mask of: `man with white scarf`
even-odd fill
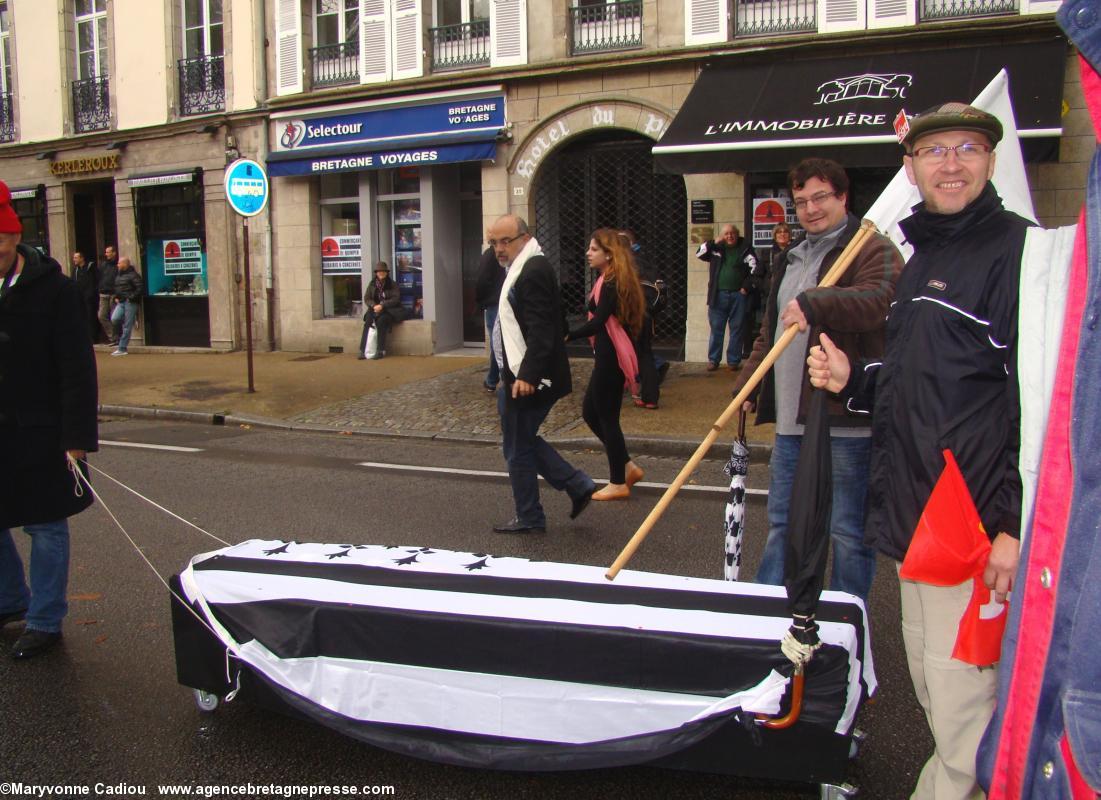
[[[511,214],[500,217],[491,227],[488,241],[500,263],[508,270],[500,295],[498,316],[492,335],[493,354],[500,367],[502,380],[498,389],[498,410],[501,418],[503,454],[508,466],[516,513],[513,520],[493,527],[499,533],[544,533],[547,521],[539,496],[538,478],[540,474],[555,490],[566,491],[572,502],[570,517],[575,519],[588,505],[597,486],[587,474],[571,465],[537,433],[555,402],[572,391],[571,373],[565,347],[565,333],[557,275],[523,219]]]

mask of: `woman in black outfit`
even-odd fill
[[[385,342],[390,329],[395,322],[401,322],[405,317],[401,304],[399,288],[390,276],[388,264],[381,261],[375,264],[374,279],[368,286],[363,299],[365,309],[363,330],[357,359],[367,358],[365,352],[369,331],[373,324],[377,329],[377,348],[372,358],[381,359],[384,354]]]
[[[630,459],[619,421],[625,384],[636,387],[638,367],[633,342],[639,335],[643,321],[644,298],[632,257],[614,230],[601,228],[595,231],[586,255],[590,267],[601,274],[589,296],[587,323],[569,332],[568,341],[590,336],[594,351],[594,366],[583,404],[583,418],[605,447],[610,471],[609,485],[592,495],[593,500],[615,500],[629,497],[631,486],[643,478],[643,471]]]

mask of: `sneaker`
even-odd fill
[[[124,356],[128,355],[128,351],[117,349],[110,354],[112,356]]]

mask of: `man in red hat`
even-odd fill
[[[54,646],[61,639],[61,625],[65,615],[69,560],[69,531],[67,518],[92,504],[91,492],[75,474],[76,464],[84,473],[86,452],[97,450],[97,386],[94,354],[80,294],[56,261],[21,243],[22,226],[11,205],[9,188],[0,180],[0,441],[4,441],[4,454],[0,461],[0,627],[26,619],[26,626],[10,651],[15,659],[31,658]],[[18,525],[30,536],[30,588],[10,530]]]

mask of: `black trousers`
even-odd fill
[[[610,482],[614,484],[625,484],[625,465],[630,459],[620,424],[620,416],[625,379],[623,374],[614,358],[609,362],[597,356],[583,402],[582,412],[585,421],[604,446],[609,464]]]
[[[386,338],[393,324],[393,318],[384,310],[376,315],[372,307],[368,307],[364,317],[364,323],[359,348],[359,354],[364,354],[366,346],[369,330],[373,324],[377,329],[377,349],[380,354],[384,351]]]

